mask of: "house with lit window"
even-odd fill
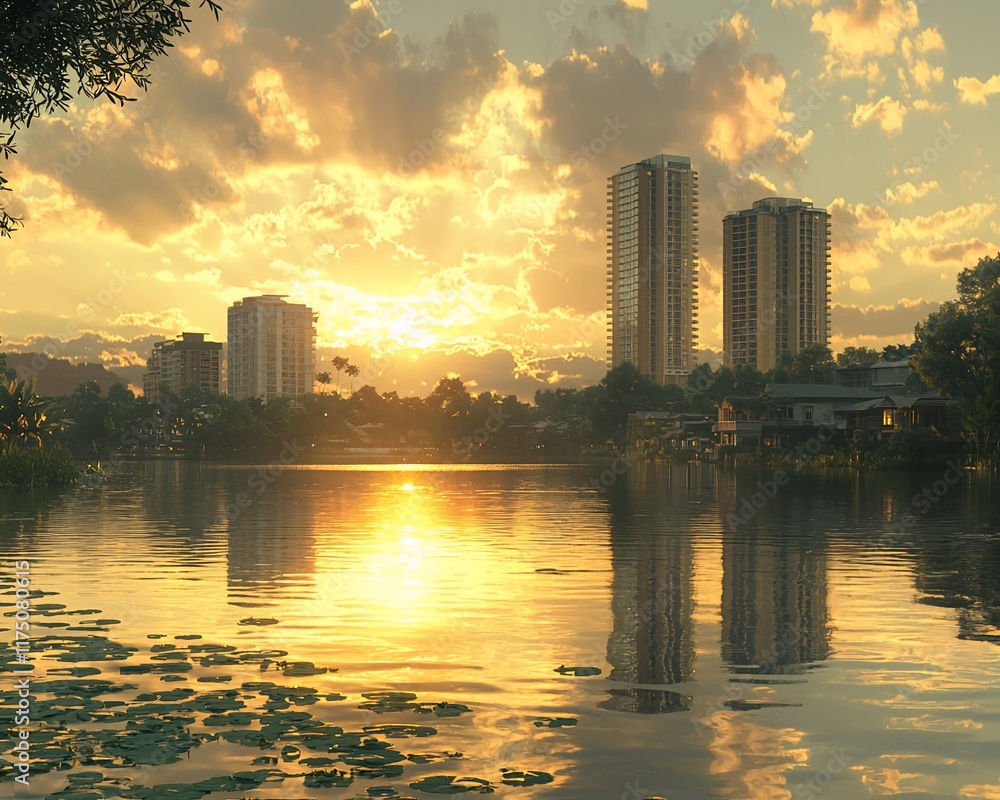
[[[824,439],[844,438],[849,431],[864,430],[871,441],[881,441],[904,429],[925,428],[940,432],[946,427],[948,399],[935,395],[909,396],[898,394],[884,394],[869,389],[829,385],[805,384],[769,384],[760,398],[725,398],[718,406],[718,420],[715,427],[721,445],[743,447],[792,447],[806,442],[824,431]]]

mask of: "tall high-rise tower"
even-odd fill
[[[661,384],[685,384],[693,366],[696,339],[697,299],[698,202],[697,176],[688,157],[660,155],[623,168],[608,181],[608,236],[609,368],[628,362]]]
[[[806,346],[814,344],[828,345],[829,325],[829,280],[830,216],[825,209],[814,209],[812,203],[797,199],[773,197],[755,202],[752,209],[730,213],[724,220],[724,347],[727,365],[734,366],[748,364],[765,373],[777,366],[784,353],[795,355]]]
[[[228,394],[236,399],[259,397],[266,401],[281,396],[300,396],[312,393],[315,370],[315,314],[305,305],[287,303],[280,295],[266,295],[238,300],[228,309]]]

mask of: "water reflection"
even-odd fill
[[[293,489],[280,495],[263,496],[237,516],[229,520],[226,526],[227,560],[226,578],[229,597],[236,601],[256,600],[278,595],[288,595],[289,583],[298,583],[315,572],[315,544],[313,535],[318,499],[315,492],[303,492]]]
[[[8,487],[0,487],[0,547],[5,552],[16,552],[17,548],[31,546],[38,531],[48,525],[51,509],[68,490],[42,488],[34,489],[24,489]]]
[[[665,713],[690,710],[692,699],[685,694],[648,687],[678,684],[693,680],[695,673],[694,614],[694,551],[690,528],[675,524],[682,517],[688,524],[712,502],[714,474],[695,464],[679,472],[639,467],[628,480],[616,484],[607,495],[612,574],[611,591],[612,631],[607,643],[607,659],[611,665],[610,680],[641,685],[633,688],[608,690],[609,697],[599,704],[601,708],[638,713]]]
[[[937,502],[942,505],[945,519],[957,519],[957,523],[934,524],[936,517],[916,530],[914,538],[916,549],[916,589],[924,595],[919,600],[922,604],[956,609],[959,638],[1000,644],[1000,541],[996,534],[996,491],[1000,489],[994,476],[985,475],[968,481]]]
[[[805,666],[824,661],[830,657],[830,619],[828,606],[827,543],[820,521],[830,515],[823,507],[823,498],[791,490],[783,492],[779,502],[766,503],[751,516],[743,510],[747,500],[760,495],[768,479],[738,471],[719,476],[719,509],[722,520],[740,519],[739,525],[723,525],[722,658],[738,672],[771,675],[802,672]]]
[[[250,484],[253,470],[165,462],[143,465],[76,502],[0,491],[0,545],[5,556],[37,559],[37,583],[73,608],[102,608],[101,616],[123,619],[114,635],[148,653],[147,634],[203,633],[207,641],[289,650],[289,657],[339,669],[304,682],[350,698],[320,707],[329,720],[353,730],[366,723],[423,722],[409,710],[359,718],[362,692],[411,690],[421,701],[466,703],[470,713],[440,720],[433,750],[464,752],[462,763],[407,764],[394,788],[410,795],[409,783],[435,770],[496,780],[503,766],[556,774],[556,782],[531,790],[539,797],[617,797],[639,785],[670,798],[799,798],[819,795],[828,800],[907,791],[987,797],[995,783],[992,730],[1000,716],[996,659],[1000,542],[989,480],[956,487],[898,536],[889,534],[929,479],[921,476],[802,473],[777,497],[735,525],[726,523],[773,473],[683,465],[634,467],[603,494],[578,491],[590,481],[590,470],[426,473],[288,470],[258,495]],[[558,663],[600,665],[604,675],[578,678],[553,674]],[[226,771],[251,769],[244,752],[234,750]],[[304,793],[288,782],[261,796],[299,796]],[[266,628],[238,624],[250,615],[279,620]],[[213,773],[213,765],[189,765],[191,778]],[[577,724],[549,728],[538,720],[567,718]],[[304,680],[271,672],[266,678],[300,685]],[[273,606],[260,615],[243,609],[244,604]],[[367,785],[329,794],[345,800]],[[91,547],[79,546],[84,535],[101,531]],[[142,597],[142,606],[130,614],[126,601]]]

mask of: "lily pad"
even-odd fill
[[[283,669],[283,673],[288,676],[310,676],[324,674],[330,671],[325,667],[318,667],[310,662],[294,662],[289,664]]]
[[[361,694],[365,701],[359,704],[358,708],[380,714],[385,713],[403,712],[409,710],[418,710],[422,707],[415,701],[418,695],[408,692],[383,691],[385,692],[373,692]]]
[[[765,708],[786,707],[800,707],[801,704],[794,704],[764,701],[749,700],[727,700],[724,705],[736,711],[751,711],[760,710]]]
[[[249,617],[240,620],[238,624],[242,626],[265,626],[278,624],[279,620],[272,618],[264,618]]]
[[[308,757],[300,760],[298,764],[311,767],[318,767],[333,766],[339,762],[336,760],[325,757]]]
[[[567,667],[562,665],[553,670],[562,675],[572,675],[578,677],[601,675],[602,671],[600,668],[588,666]]]
[[[551,783],[554,777],[548,773],[537,771],[500,770],[504,773],[501,779],[503,784],[514,786],[527,786]]]
[[[60,668],[47,670],[49,675],[70,675],[74,677],[86,677],[101,674],[101,670],[93,667],[74,667],[70,668]]]
[[[254,651],[239,651],[234,653],[242,661],[256,662],[268,660],[276,660],[288,655],[288,652],[283,650],[258,650]]]
[[[433,794],[453,794],[469,792],[485,793],[493,793],[494,789],[488,780],[470,777],[463,777],[439,775],[437,776],[429,776],[409,784],[410,788]]]
[[[137,701],[146,702],[158,701],[167,702],[173,702],[185,700],[196,694],[195,690],[186,688],[153,692],[140,694],[136,698]]]
[[[241,663],[238,659],[223,653],[215,653],[204,656],[199,660],[202,667],[227,666],[237,665]]]
[[[354,774],[359,777],[368,779],[389,778],[394,778],[402,776],[404,771],[403,768],[397,765],[388,765],[386,766],[370,768],[361,768],[355,769]]]
[[[441,702],[429,707],[427,710],[433,711],[436,716],[443,717],[456,717],[466,713],[472,712],[471,708],[463,704],[457,703]]]
[[[534,726],[539,727],[557,728],[564,727],[569,727],[577,725],[578,720],[573,718],[552,718],[545,717],[534,720]]]
[[[367,726],[363,728],[365,733],[378,734],[391,738],[416,737],[424,737],[437,735],[437,731],[434,727],[400,724],[384,724],[375,726]]]
[[[326,788],[349,787],[353,782],[353,777],[338,771],[316,771],[306,775],[304,779],[304,786],[307,788]]]

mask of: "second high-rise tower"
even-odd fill
[[[786,354],[793,356],[810,344],[828,345],[830,217],[825,209],[815,209],[812,203],[797,199],[773,197],[754,202],[752,209],[734,212],[725,217],[723,252],[724,347],[726,363],[731,366],[750,365],[763,372],[774,369]]]

